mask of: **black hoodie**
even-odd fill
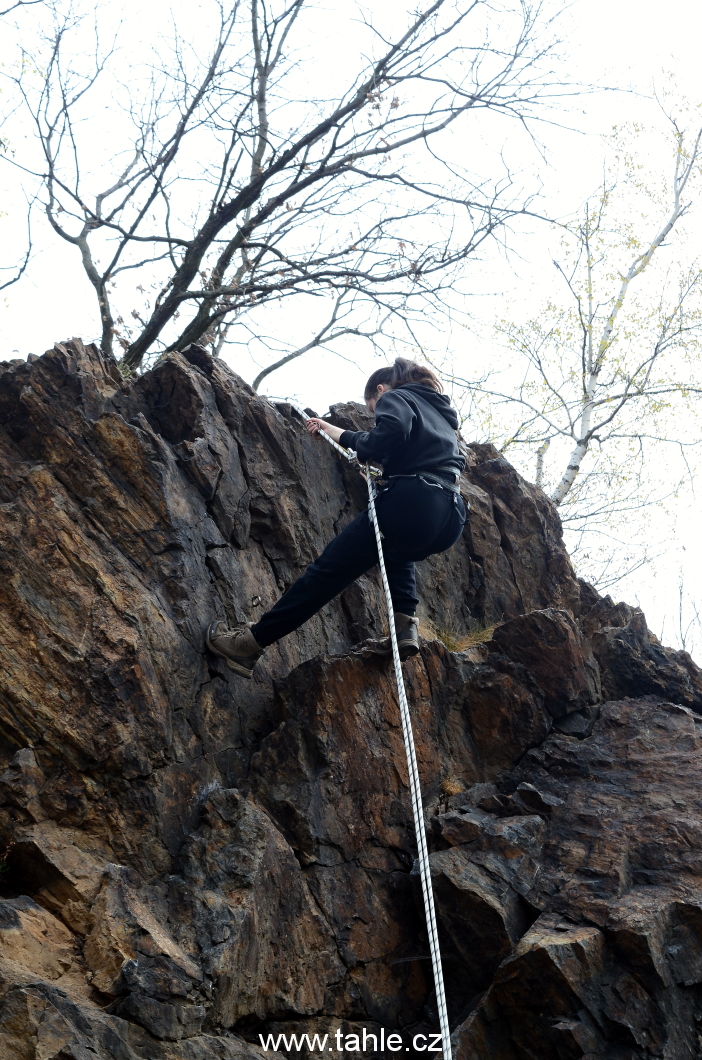
[[[460,472],[465,467],[465,458],[459,453],[456,435],[458,417],[447,397],[422,384],[406,383],[395,389],[383,392],[377,402],[375,410],[376,426],[369,432],[344,431],[340,439],[340,445],[357,452],[360,461],[375,461],[383,465],[385,477],[441,467],[453,467]]]

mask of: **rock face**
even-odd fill
[[[400,1032],[404,1052],[435,1027],[436,1016],[418,883],[400,723],[389,665],[351,653],[354,642],[383,631],[383,602],[375,573],[363,578],[300,630],[269,650],[248,683],[203,650],[203,628],[215,615],[236,622],[261,615],[365,501],[365,486],[355,470],[307,435],[293,409],[260,398],[222,364],[192,346],[128,385],[98,351],[73,340],[28,363],[0,364],[0,842],[0,1056],[18,1060],[247,1060],[282,1053],[333,1053],[381,1052],[381,1034]],[[573,576],[554,508],[489,446],[470,445],[461,489],[473,510],[462,539],[449,553],[419,565],[424,631],[421,654],[405,664],[427,820],[456,1060],[693,1058],[702,1051],[702,757],[702,673],[687,655],[660,646],[636,610],[600,597]],[[341,426],[365,426],[363,407],[339,404],[331,414]],[[490,639],[458,652],[446,648],[474,627],[493,630]],[[291,1035],[320,1035],[316,1047]]]

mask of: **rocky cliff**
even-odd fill
[[[0,1057],[20,1060],[261,1060],[274,1045],[293,1056],[306,1053],[277,1035],[330,1034],[326,1054],[363,1052],[380,1052],[379,1034],[398,1031],[404,1053],[436,1026],[430,967],[418,892],[403,747],[390,667],[349,652],[353,644],[383,628],[383,605],[376,576],[365,577],[298,632],[270,650],[248,683],[203,650],[203,628],[214,615],[237,622],[261,614],[365,501],[365,486],[355,471],[307,434],[292,409],[257,396],[224,365],[192,347],[128,384],[97,350],[74,340],[28,362],[0,364],[0,843]],[[448,554],[419,565],[425,632],[421,655],[405,664],[418,748],[456,1060],[692,1058],[701,1055],[702,987],[702,674],[687,655],[661,647],[638,611],[600,596],[573,576],[553,507],[489,446],[471,445],[461,488],[473,511],[463,538]],[[347,404],[331,410],[338,424],[364,426],[364,409]],[[461,635],[477,628],[493,632],[460,652]],[[260,1036],[274,1035],[265,1054]]]

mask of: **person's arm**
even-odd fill
[[[396,447],[409,441],[415,414],[409,403],[399,394],[388,390],[379,397],[375,410],[376,424],[372,431],[362,432],[344,431],[340,437],[340,444],[346,448],[354,450],[362,461],[374,459],[380,462]]]

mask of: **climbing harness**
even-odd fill
[[[381,533],[376,513],[375,500],[376,495],[375,480],[382,472],[366,463],[364,471],[368,486],[369,502],[368,508],[371,521],[375,532],[382,583],[386,599],[391,645],[408,770],[414,825],[417,842],[419,867],[442,1041],[443,1060],[448,1060],[452,1058],[449,1026],[436,918],[419,777],[410,711],[403,676],[395,626],[392,599],[385,565]],[[348,460],[357,464],[361,469],[356,453],[346,449],[337,443],[321,429],[319,434],[335,449]],[[311,418],[295,402],[285,399],[306,422]]]

